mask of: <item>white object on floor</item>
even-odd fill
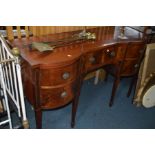
[[[149,108],[155,106],[155,85],[151,87],[150,87],[146,93],[144,95],[142,101],[143,106],[147,108]]]
[[[97,70],[96,73],[94,83],[95,85],[98,84],[99,78],[100,70]]]

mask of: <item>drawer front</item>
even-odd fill
[[[103,63],[106,64],[113,64],[119,61],[120,60],[122,60],[124,56],[127,46],[127,44],[123,44],[115,46],[110,46],[104,49],[103,52],[104,54],[103,59]]]
[[[79,67],[79,61],[75,63],[65,67],[54,69],[41,69],[40,72],[40,81],[41,85],[47,86],[51,86],[60,85],[65,83],[71,81],[76,78],[78,73]]]
[[[65,86],[56,88],[48,89],[41,88],[40,95],[41,107],[45,109],[53,108],[57,108],[67,104],[74,98],[75,90],[76,92],[75,88],[75,84],[74,83],[70,83],[72,84],[69,84]]]
[[[84,64],[85,68],[85,72],[91,71],[92,70],[96,68],[101,65],[102,65],[102,53],[103,55],[102,51],[95,51],[90,53],[89,53],[85,55],[85,66]]]
[[[117,52],[114,46],[113,46],[103,49],[103,56],[102,60],[104,64],[111,64],[115,63],[116,58],[117,54]]]

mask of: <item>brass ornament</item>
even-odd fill
[[[18,48],[16,47],[15,46],[12,50],[12,53],[13,55],[18,57],[20,54],[20,52]]]

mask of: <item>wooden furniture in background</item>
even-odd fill
[[[16,38],[21,39],[19,38],[25,37],[29,37],[30,35],[29,27],[27,26],[21,26],[23,27],[19,26],[6,26],[7,38],[8,40],[12,40]]]
[[[126,30],[127,39],[119,39],[118,36],[120,33],[119,27],[109,27],[107,30],[103,27],[98,27],[88,30],[96,34],[96,40],[80,41],[57,48],[52,51],[39,52],[36,49],[30,48],[30,45],[33,41],[38,42],[51,42],[65,37],[67,38],[79,33],[79,31],[70,32],[66,32],[57,34],[48,35],[37,37],[33,36],[26,39],[16,39],[13,41],[11,43],[13,47],[17,47],[21,50],[23,82],[25,94],[27,98],[33,106],[35,111],[36,120],[36,124],[37,128],[42,128],[42,111],[45,109],[52,109],[61,107],[66,105],[70,102],[72,102],[72,115],[71,124],[74,128],[76,114],[78,105],[78,101],[83,80],[86,75],[91,72],[108,65],[117,65],[119,61],[124,60],[124,51],[126,51],[126,47],[133,42],[137,42],[138,41],[143,43],[143,41],[138,34],[131,31]],[[136,53],[131,47],[128,55],[132,54],[134,63],[137,58],[138,53]],[[133,67],[133,63],[129,62],[127,66],[130,72]]]
[[[33,34],[34,36],[38,36],[52,34],[66,32],[81,30],[83,30],[85,26],[30,26],[30,30]],[[85,28],[90,29],[90,28],[94,28],[97,26],[88,26]],[[108,29],[108,26],[107,27]]]

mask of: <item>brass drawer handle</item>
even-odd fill
[[[108,49],[105,51],[108,53],[111,51]]]
[[[65,91],[63,91],[60,96],[62,97],[60,98],[63,98],[67,96],[67,92]]]
[[[115,57],[115,55],[116,55],[114,51],[111,51],[110,54],[111,57]]]
[[[140,65],[136,64],[134,66],[135,68],[139,68],[137,67]]]
[[[108,48],[106,51],[107,55],[111,57],[115,57],[116,55],[117,54],[113,51],[110,51]]]
[[[94,63],[96,60],[94,56],[93,56],[89,58],[89,62]]]
[[[64,74],[63,72],[62,78],[65,80],[69,78],[70,77],[70,73],[66,72]]]

